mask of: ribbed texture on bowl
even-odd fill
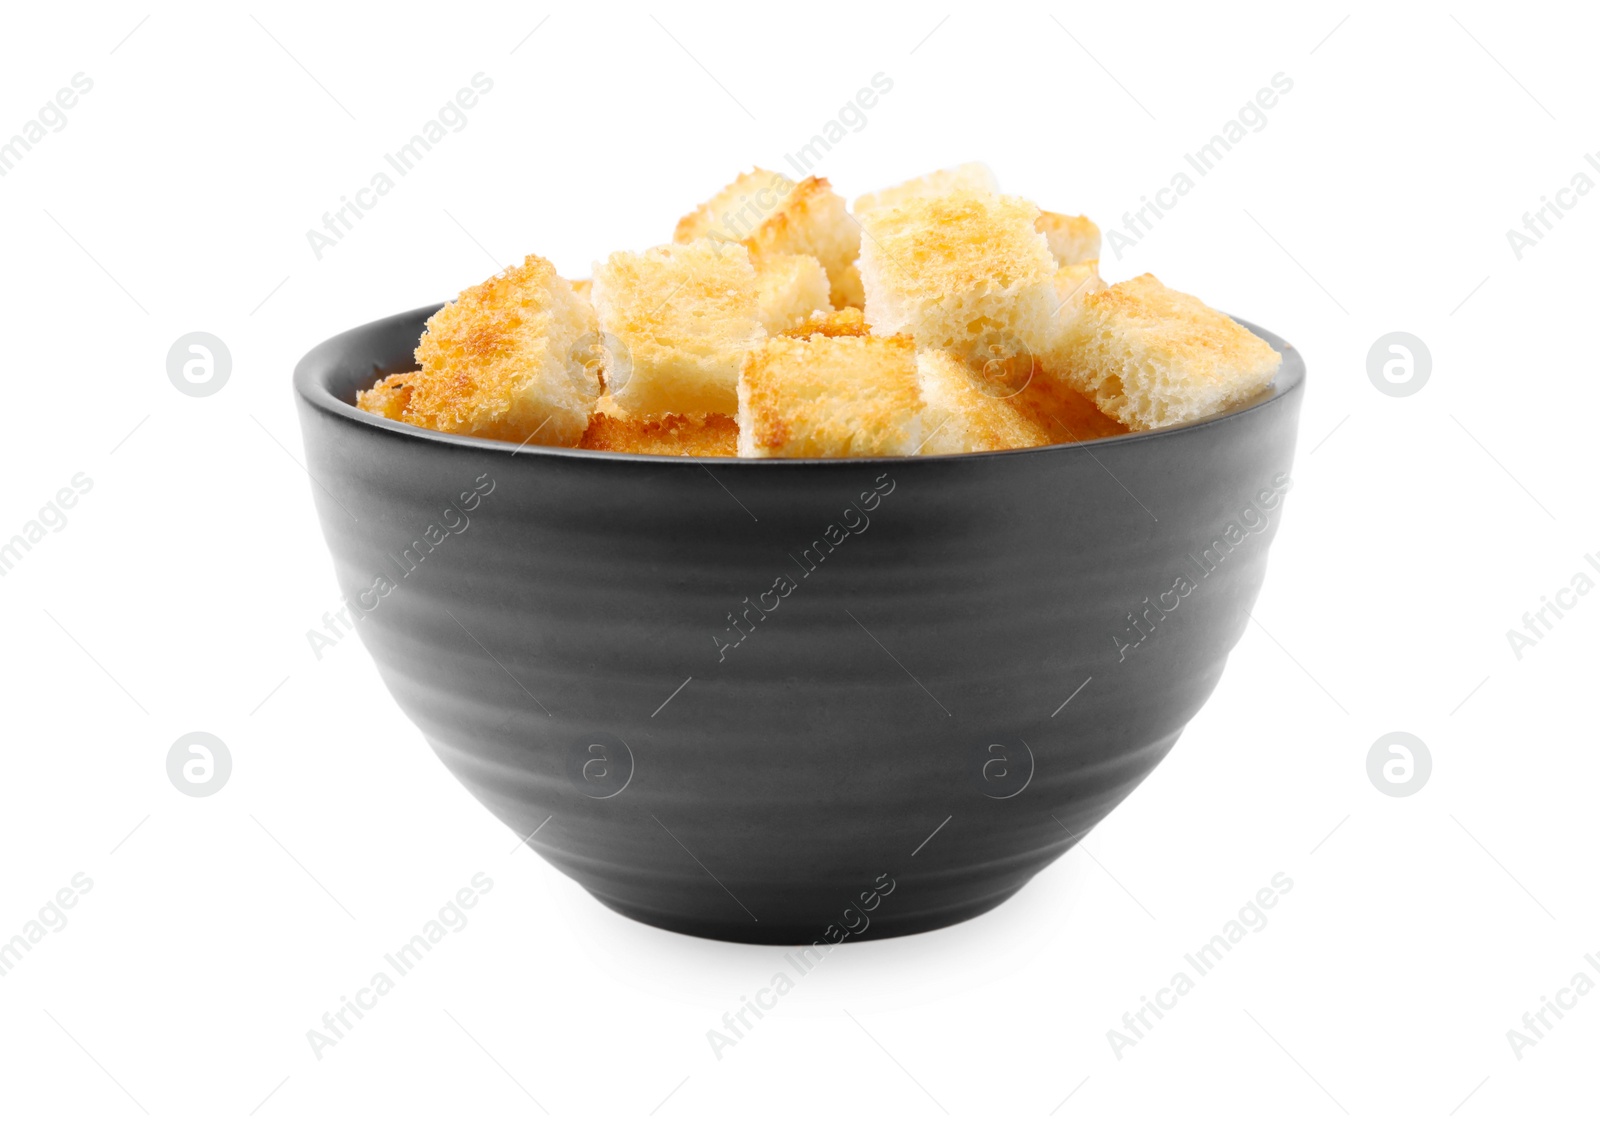
[[[395,585],[360,622],[360,632],[394,696],[454,774],[520,837],[542,828],[529,845],[620,913],[673,930],[732,940],[806,944],[838,935],[874,938],[944,926],[990,909],[1081,838],[1156,766],[1213,689],[1257,595],[1282,504],[1204,576],[1199,555],[1290,472],[1303,370],[1297,353],[1265,334],[1287,356],[1276,393],[1256,405],[1191,428],[1063,447],[956,458],[845,462],[674,460],[512,446],[436,436],[360,415],[346,405],[377,372],[403,370],[430,308],[369,325],[324,344],[302,361],[296,379],[314,494],[342,590],[354,606],[382,575]],[[1125,618],[1170,591],[1180,571],[1199,583],[1123,658],[1112,638],[1139,639]],[[619,737],[632,751],[632,775],[616,796],[590,764],[589,736]],[[1033,775],[1015,796],[994,762],[993,744],[1032,750]],[[743,642],[726,619],[760,601],[783,574],[794,589],[749,617]],[[885,874],[895,883],[888,897],[866,895]],[[476,508],[464,512],[459,497],[479,484]]]

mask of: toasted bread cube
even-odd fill
[[[858,197],[851,209],[858,218],[875,209],[903,204],[912,200],[956,193],[969,193],[983,195],[999,195],[999,184],[992,171],[983,163],[973,162],[928,174],[876,192]]]
[[[682,243],[707,238],[744,244],[749,248],[751,242],[758,242],[763,228],[783,211],[785,202],[797,185],[787,175],[758,168],[743,174],[678,221],[673,236],[674,242]]]
[[[592,301],[591,288],[593,283],[588,279],[583,279],[579,280],[571,280],[570,283],[575,293],[581,298],[587,301]]]
[[[831,311],[829,282],[820,262],[811,255],[775,253],[757,257],[754,262],[757,279],[759,312],[762,323],[769,334],[781,333],[808,319],[812,314]]]
[[[596,329],[592,310],[545,259],[529,255],[523,263],[462,292],[458,298],[431,317],[414,353],[422,373],[408,384],[410,393],[402,419],[434,430],[523,442],[536,436],[543,444],[571,446],[579,442],[600,389],[598,378],[575,358],[575,347]]]
[[[1058,265],[1063,267],[1098,259],[1101,247],[1101,233],[1097,225],[1084,216],[1071,216],[1042,210],[1036,224],[1036,229],[1046,236],[1049,248]]]
[[[924,419],[929,432],[922,448],[922,454],[950,454],[1042,446],[1052,442],[1049,431],[1030,414],[1019,411],[1015,403],[1017,392],[1004,383],[988,380],[982,370],[975,369],[949,353],[937,350],[920,352],[917,357],[919,388],[925,407]]]
[[[866,235],[859,261],[866,295],[865,317],[879,334],[912,334],[919,348],[948,350],[964,360],[982,363],[992,357],[1041,351],[1054,339],[1053,315],[1058,304],[1053,280],[1057,267],[1044,236],[1034,229],[1038,209],[1021,198],[957,193],[918,199],[869,211],[863,218]]]
[[[1051,444],[1072,443],[1124,434],[1130,430],[1127,426],[1101,412],[1092,401],[1063,382],[1040,366],[1034,370],[1031,381],[1007,402],[1046,431]]]
[[[595,267],[592,293],[601,331],[615,340],[607,345],[617,354],[606,372],[606,390],[625,412],[640,418],[669,414],[731,414],[736,410],[739,367],[745,353],[765,336],[759,315],[757,276],[745,248],[706,239],[654,248],[642,253],[619,252]]]
[[[739,378],[739,455],[749,457],[825,458],[915,454],[925,435],[913,343],[905,337],[828,337],[819,335],[806,339],[774,336],[747,356]]]
[[[580,444],[583,449],[641,454],[685,456],[695,458],[737,456],[738,427],[734,420],[726,415],[707,414],[704,418],[672,414],[652,419],[641,419],[623,414],[608,397],[602,397]]]
[[[1195,297],[1168,288],[1148,273],[1085,296],[1063,328],[1058,342],[1046,358],[1046,368],[1095,402],[1101,411],[1135,430],[1173,426],[1201,419],[1258,393],[1274,381],[1282,357],[1263,340]]]
[[[851,266],[859,255],[860,229],[848,213],[843,198],[833,191],[827,180],[810,176],[797,183],[782,174],[758,168],[742,175],[679,222],[674,235],[675,243],[707,238],[743,244],[755,257],[783,253],[811,255],[820,261],[830,280],[830,300],[834,306],[860,305],[859,287],[852,287]]]
[[[357,391],[355,404],[363,411],[392,420],[401,421],[410,398],[410,385],[421,376],[419,372],[401,373],[382,378],[369,389]]]
[[[866,322],[862,311],[854,307],[845,307],[828,313],[819,311],[784,332],[785,336],[805,338],[818,334],[828,337],[862,337],[870,334],[870,327]]]

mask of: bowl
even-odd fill
[[[430,306],[368,324],[321,343],[298,364],[294,380],[313,495],[349,614],[395,700],[465,787],[536,852],[618,913],[664,929],[730,941],[810,946],[912,933],[954,924],[994,908],[1082,838],[1159,764],[1216,685],[1260,588],[1289,485],[1305,365],[1292,346],[1251,325],[1285,357],[1274,389],[1246,406],[1189,426],[1060,446],[960,456],[845,460],[698,460],[541,447],[433,433],[359,412],[353,394],[382,375],[409,370]]]

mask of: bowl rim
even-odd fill
[[[437,303],[378,319],[339,333],[313,347],[296,364],[292,381],[297,398],[310,408],[360,426],[376,428],[412,442],[438,444],[500,456],[675,465],[691,462],[713,462],[723,467],[870,466],[925,464],[947,465],[978,460],[1015,459],[1043,453],[1081,450],[1090,453],[1114,446],[1159,442],[1165,437],[1217,427],[1265,409],[1301,391],[1306,381],[1306,365],[1300,352],[1284,338],[1249,321],[1228,315],[1238,324],[1264,340],[1283,356],[1270,392],[1245,404],[1186,424],[1067,443],[972,453],[832,458],[798,457],[682,456],[603,451],[523,443],[435,431],[373,415],[339,399],[327,387],[332,360],[348,349],[350,340],[387,323],[415,319],[424,321],[448,303]]]

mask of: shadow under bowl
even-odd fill
[[[1087,833],[1156,766],[1212,691],[1255,603],[1288,488],[1305,367],[1281,338],[1251,326],[1285,357],[1274,390],[1248,405],[1193,425],[1078,444],[962,456],[852,460],[702,460],[528,446],[428,432],[357,411],[353,395],[381,375],[407,370],[431,306],[355,328],[316,347],[298,364],[294,380],[313,492],[347,608],[390,691],[455,776],[530,847],[620,914],[673,931],[733,941],[804,945],[912,933],[956,923],[995,907]]]

